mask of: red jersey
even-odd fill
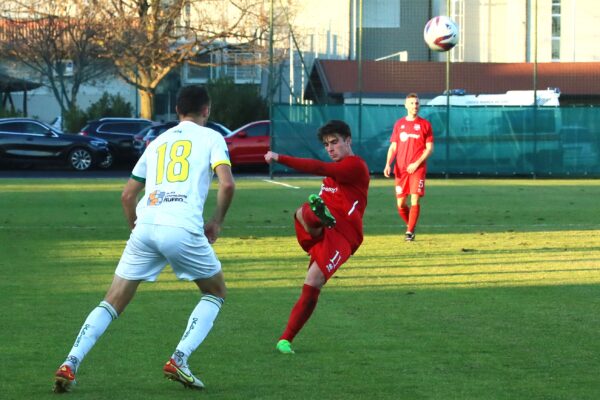
[[[430,122],[418,116],[413,121],[409,121],[404,117],[400,119],[395,123],[391,137],[389,141],[397,143],[396,151],[394,172],[397,177],[403,171],[405,171],[408,165],[416,161],[422,155],[426,148],[426,143],[433,143],[433,133]],[[426,168],[426,161],[419,168]]]
[[[325,162],[317,160],[283,155],[279,155],[278,162],[299,171],[325,177],[321,186],[320,196],[336,220],[335,228],[347,239],[352,249],[352,254],[363,241],[363,227],[362,220],[367,204],[367,199],[370,176],[367,164],[360,156],[349,156],[337,162]]]

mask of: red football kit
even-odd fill
[[[408,165],[418,160],[426,148],[426,143],[433,143],[433,133],[430,122],[418,116],[414,120],[410,121],[404,117],[398,120],[394,126],[390,141],[396,143],[395,165],[394,170],[396,186],[396,193],[397,197],[404,197],[409,194],[418,194],[424,197],[425,191],[426,161],[422,163],[416,171],[412,174],[405,172]]]
[[[315,175],[325,176],[321,187],[320,196],[336,220],[336,225],[332,228],[324,228],[323,235],[317,238],[312,238],[296,220],[296,232],[298,241],[303,249],[309,253],[311,257],[309,265],[315,260],[328,280],[334,273],[358,248],[363,240],[363,225],[362,220],[367,204],[368,189],[370,177],[367,165],[361,157],[355,156],[348,156],[338,162],[324,162],[318,160],[279,155],[278,162],[298,171]],[[306,202],[303,206],[305,213],[310,210]]]

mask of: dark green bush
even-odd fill
[[[133,114],[133,109],[131,104],[118,94],[113,96],[105,91],[99,100],[92,104],[84,111],[76,107],[69,110],[63,115],[64,125],[65,131],[73,133],[79,132],[85,125],[88,121],[105,117],[131,117]]]

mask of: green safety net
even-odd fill
[[[497,107],[421,106],[420,115],[431,122],[434,133],[434,153],[428,161],[428,175],[475,176],[571,176],[575,177],[600,176],[600,107]],[[317,128],[330,119],[340,119],[348,123],[352,131],[354,152],[364,157],[372,173],[381,173],[384,167],[391,133],[395,121],[407,113],[403,106],[375,105],[329,105],[325,106],[275,105],[273,113],[272,148],[277,152],[290,155],[328,160],[327,155],[316,137]],[[274,172],[292,172],[284,166],[274,165]]]

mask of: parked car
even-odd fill
[[[107,140],[64,133],[43,122],[28,118],[1,118],[0,123],[0,158],[3,162],[30,163],[48,162],[65,164],[74,169],[80,171],[89,170],[92,166],[101,164],[107,157],[109,153]]]
[[[157,137],[164,132],[172,127],[177,125],[180,121],[173,121],[154,125],[146,129],[144,137],[142,139],[142,145],[140,148],[140,155],[150,143]],[[231,130],[223,125],[212,121],[208,121],[205,126],[210,128],[220,133],[225,137],[226,137],[232,134]],[[137,138],[134,140],[137,142]],[[137,146],[137,143],[136,144],[133,146]]]
[[[158,123],[147,128],[143,130],[140,134],[144,134],[139,145],[139,153],[140,157],[150,143],[152,141],[161,134],[167,130],[179,124],[178,120],[164,123]],[[134,146],[138,147],[137,142]],[[136,143],[138,134],[136,136]]]
[[[227,137],[231,135],[232,135],[232,131],[228,128],[221,124],[213,121],[208,121],[205,126],[210,128],[220,133],[223,137]]]
[[[137,159],[139,153],[134,149],[133,142],[133,136],[145,128],[154,124],[150,120],[138,118],[103,118],[90,121],[80,130],[79,135],[101,138],[108,142],[110,154],[106,161],[99,166],[105,168],[109,168],[115,160],[130,161]]]
[[[265,164],[264,155],[270,148],[270,121],[266,120],[262,120],[249,123],[233,131],[231,135],[225,137],[229,152],[232,166],[250,165],[258,165]]]

